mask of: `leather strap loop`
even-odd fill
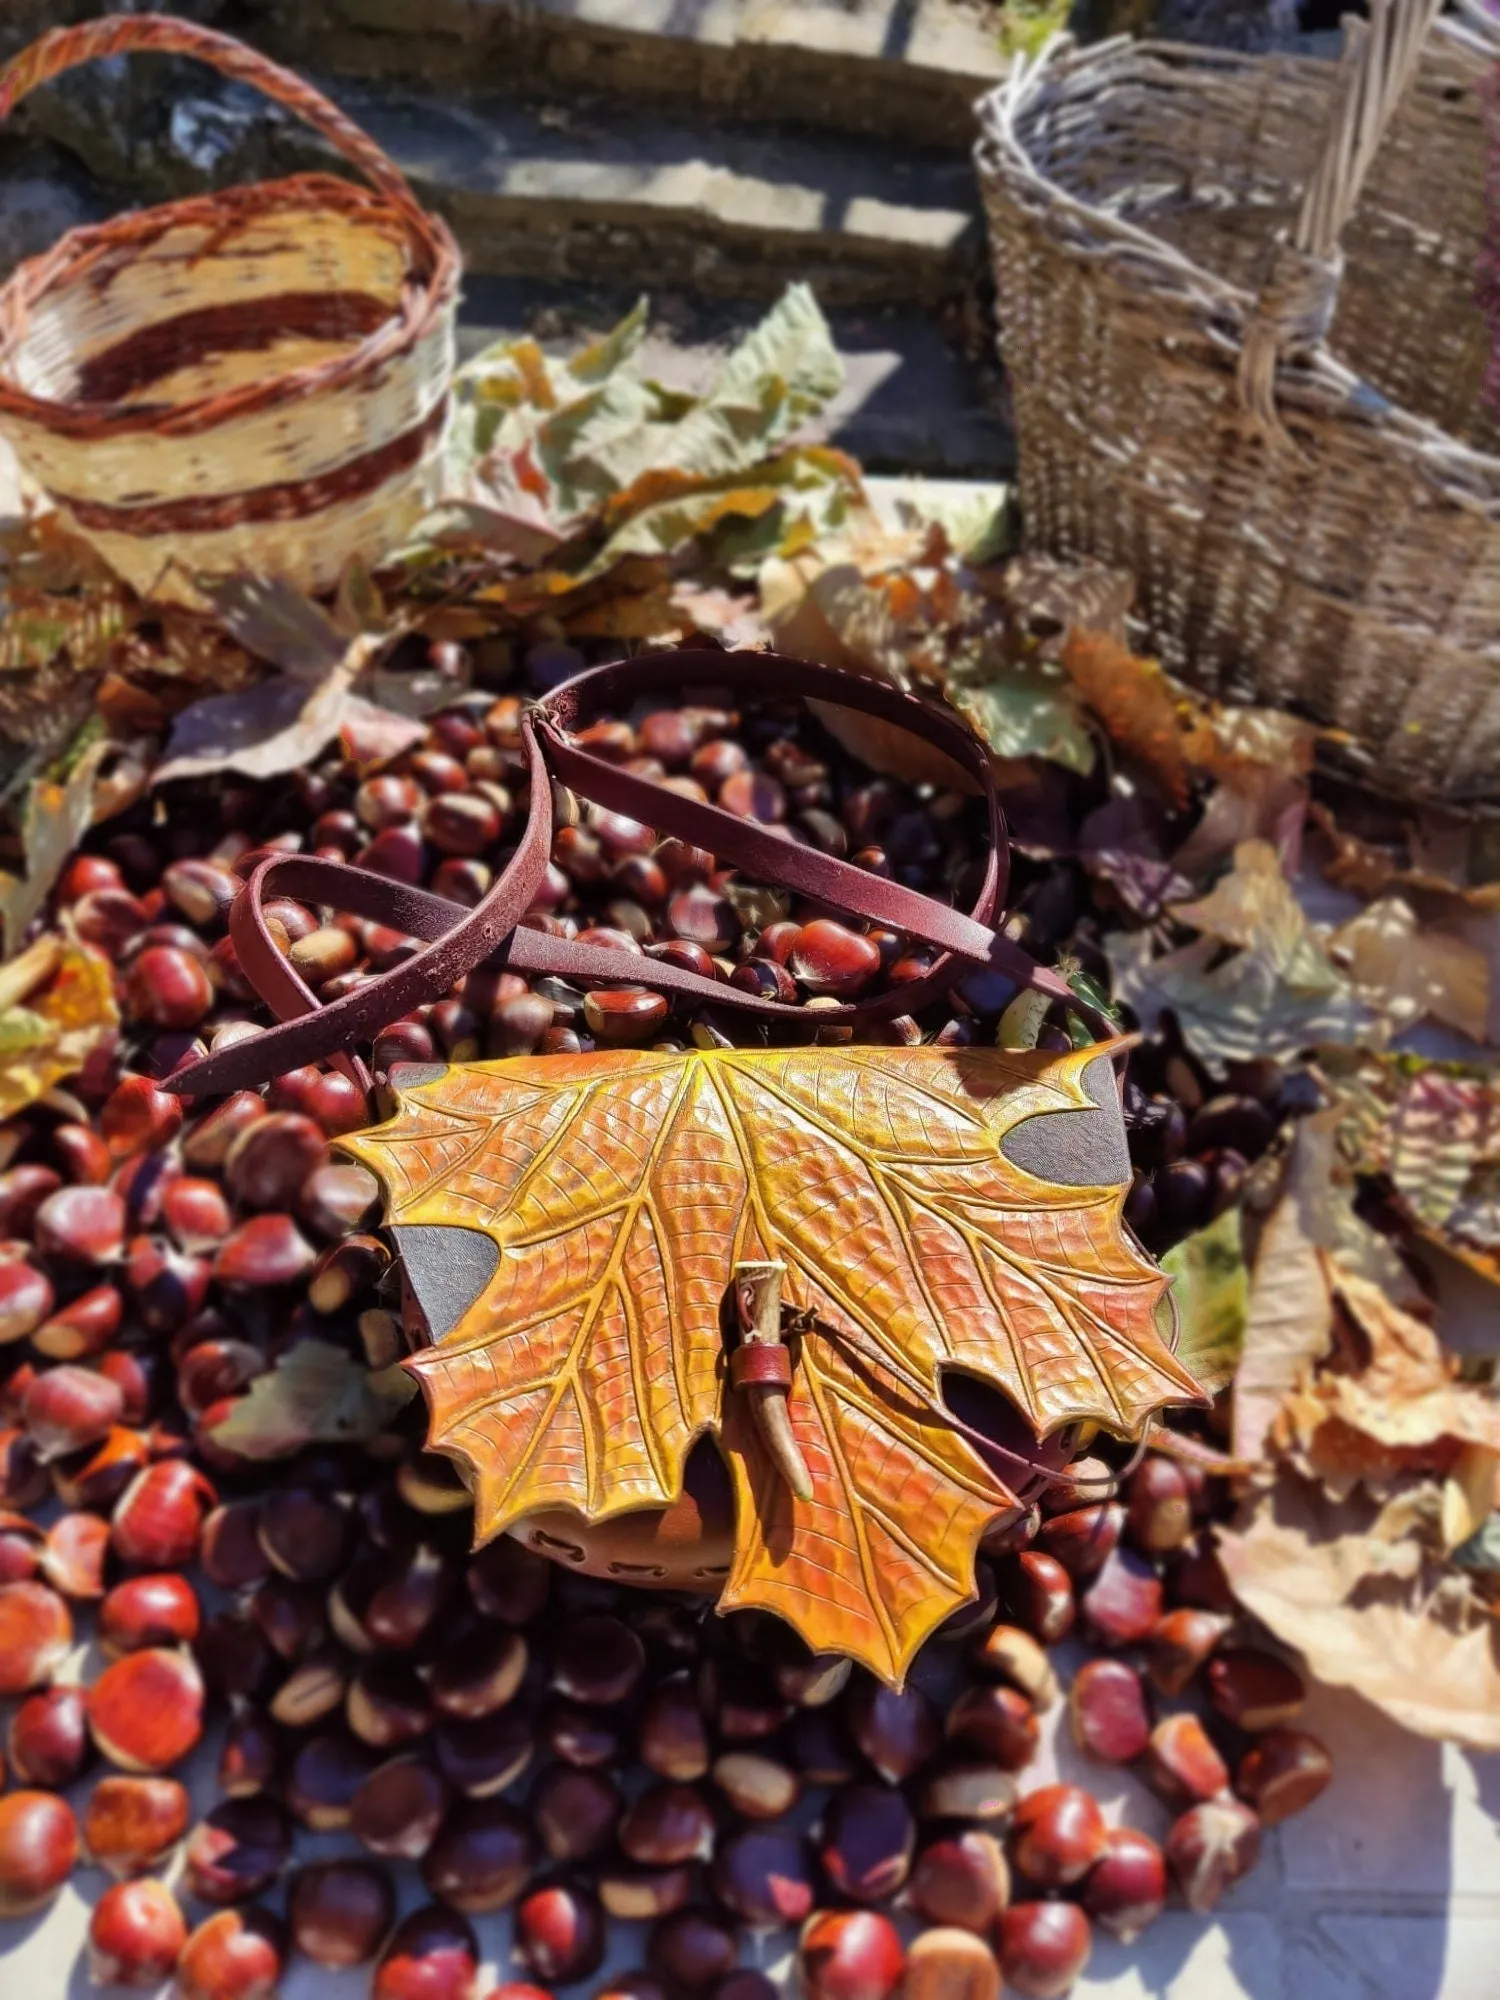
[[[789,1390],[792,1380],[791,1351],[782,1343],[760,1340],[746,1343],[733,1350],[729,1357],[729,1376],[732,1387],[738,1389],[750,1386],[772,1386]]]
[[[992,927],[1009,872],[1006,830],[987,751],[956,717],[887,685],[774,654],[679,649],[592,668],[562,685],[522,714],[521,735],[531,791],[526,826],[513,856],[482,902],[470,909],[339,861],[293,855],[272,857],[258,866],[230,910],[230,932],[243,971],[282,1024],[212,1055],[168,1078],[167,1088],[184,1095],[224,1094],[328,1057],[364,1088],[369,1074],[352,1050],[386,1025],[441,995],[483,960],[521,972],[597,982],[636,984],[780,1023],[809,1018],[800,1006],[761,998],[657,960],[553,936],[524,924],[550,864],[553,778],[604,807],[699,846],[771,883],[936,946],[942,954],[924,976],[885,993],[817,1012],[817,1025],[876,1020],[920,1008],[945,991],[959,971],[955,958],[988,965],[1069,1005],[1106,1034],[1113,1026]],[[595,758],[566,735],[603,706],[625,707],[644,692],[726,687],[761,697],[816,697],[893,723],[946,754],[975,782],[986,803],[991,844],[978,897],[968,914]],[[338,1000],[321,1006],[267,929],[262,899],[272,889],[378,922],[425,943],[409,960]]]

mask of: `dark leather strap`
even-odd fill
[[[258,866],[230,910],[230,931],[243,973],[279,1017],[281,1025],[215,1053],[169,1078],[167,1087],[181,1095],[219,1094],[254,1086],[279,1073],[328,1058],[365,1088],[370,1076],[352,1050],[389,1023],[444,994],[480,961],[577,980],[636,984],[767,1019],[805,1018],[800,1006],[766,999],[659,961],[553,936],[523,924],[544,879],[552,851],[552,777],[588,799],[707,851],[765,881],[933,945],[941,953],[926,975],[883,994],[818,1012],[818,1023],[868,1021],[913,1011],[944,992],[966,962],[984,964],[1071,1006],[1099,1032],[1113,1033],[1112,1024],[992,927],[1008,878],[1008,842],[988,752],[955,715],[879,682],[772,654],[684,649],[617,662],[579,674],[524,711],[520,728],[531,792],[526,826],[513,856],[485,898],[471,909],[336,860],[275,855]],[[680,697],[692,686],[724,687],[761,698],[816,697],[887,721],[943,752],[976,781],[987,805],[989,849],[979,894],[967,914],[712,805],[693,800],[595,757],[568,738],[599,709],[621,710],[644,692],[666,691]],[[338,1000],[323,1006],[278,948],[265,922],[262,899],[271,890],[362,916],[425,944],[409,960]]]

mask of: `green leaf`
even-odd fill
[[[1212,1395],[1232,1383],[1242,1350],[1248,1318],[1249,1280],[1244,1260],[1240,1210],[1231,1208],[1209,1225],[1174,1247],[1160,1261],[1172,1279],[1179,1329],[1176,1356]]]
[[[631,376],[622,363],[589,393],[565,402],[536,426],[536,459],[555,490],[557,508],[565,514],[623,493],[651,473],[674,473],[711,481],[742,473],[775,455],[795,430],[819,412],[843,384],[843,366],[815,296],[806,285],[795,285],[731,353],[706,396],[692,400]],[[510,442],[504,431],[496,443]]]
[[[965,716],[997,758],[1041,757],[1085,775],[1093,768],[1097,748],[1070,683],[1058,668],[1039,663],[1014,667],[1003,676],[976,686],[950,680],[947,697]]]
[[[253,1460],[289,1456],[308,1444],[362,1441],[380,1434],[416,1392],[415,1380],[399,1365],[373,1373],[336,1345],[312,1339],[303,1341],[283,1355],[274,1370],[257,1378],[230,1415],[211,1433],[221,1445]]]

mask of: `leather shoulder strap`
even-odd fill
[[[520,730],[531,790],[525,828],[511,859],[481,903],[469,909],[342,862],[292,855],[261,862],[230,909],[230,931],[243,972],[279,1018],[280,1025],[205,1058],[169,1078],[167,1088],[184,1095],[218,1094],[256,1085],[290,1069],[329,1059],[366,1088],[371,1079],[355,1052],[385,1025],[438,998],[481,961],[577,980],[635,983],[770,1020],[802,1014],[796,1005],[767,1000],[665,963],[553,936],[524,925],[549,864],[553,834],[551,782],[554,777],[583,797],[699,847],[761,879],[937,947],[940,955],[924,977],[875,996],[820,1012],[820,1023],[869,1021],[915,1010],[942,993],[965,963],[988,965],[1071,1006],[1101,1033],[1113,1026],[993,927],[1008,880],[1008,838],[987,750],[954,714],[876,681],[774,654],[679,648],[586,670],[526,710]],[[981,888],[967,913],[598,759],[570,739],[600,708],[622,709],[646,692],[682,696],[694,687],[726,688],[749,697],[815,697],[889,722],[942,752],[974,780],[986,804],[989,842]],[[324,1006],[276,945],[264,918],[263,899],[272,890],[370,919],[424,943],[411,959]]]

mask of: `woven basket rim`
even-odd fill
[[[1266,56],[1121,35],[1081,49],[1064,33],[1012,69],[976,106],[981,132],[973,150],[978,172],[1025,184],[1030,194],[1071,218],[1076,256],[1113,256],[1133,266],[1137,283],[1160,295],[1170,294],[1214,317],[1231,366],[1237,357],[1256,296],[1171,246],[1165,239],[1082,198],[1046,173],[1033,158],[1018,127],[1039,97],[1053,85],[1110,87],[1123,81],[1149,89],[1171,78],[1276,70],[1332,86],[1335,66],[1322,58],[1288,54]],[[1422,468],[1457,503],[1500,514],[1500,454],[1478,450],[1377,393],[1323,345],[1278,374],[1278,401],[1326,417],[1376,425],[1390,446],[1421,462]],[[1439,18],[1432,34],[1471,53],[1500,59],[1500,21],[1476,29],[1472,15]],[[1076,245],[1079,225],[1092,239],[1085,249]]]
[[[170,437],[190,436],[337,390],[408,353],[453,306],[461,269],[458,247],[445,221],[422,211],[416,222],[384,196],[334,174],[305,173],[150,206],[68,231],[51,249],[20,264],[0,290],[0,412],[56,434],[93,441],[141,433]],[[304,367],[180,404],[59,402],[26,392],[8,372],[34,307],[49,294],[83,277],[106,258],[140,247],[179,227],[207,226],[221,241],[233,233],[228,224],[246,225],[269,214],[333,208],[352,226],[372,226],[402,237],[414,253],[413,270],[389,319],[345,351]]]

